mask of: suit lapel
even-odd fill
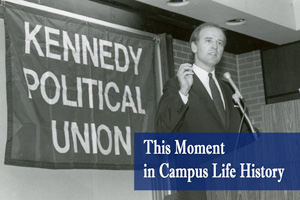
[[[228,130],[230,122],[231,116],[231,112],[230,112],[232,108],[228,105],[231,105],[232,100],[231,91],[230,93],[226,87],[225,83],[222,81],[218,81],[224,98],[226,111],[226,130]]]
[[[200,99],[203,101],[205,101],[207,105],[209,110],[219,123],[224,127],[213,101],[210,96],[206,89],[198,77],[194,74],[193,77],[194,82],[193,83],[191,91]],[[200,100],[197,102],[201,102]],[[226,120],[228,119],[226,116]],[[226,124],[228,124],[227,121]]]

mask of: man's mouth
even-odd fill
[[[215,52],[210,52],[209,55],[213,56],[217,56],[217,53]]]

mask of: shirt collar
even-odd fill
[[[208,76],[209,72],[206,71],[194,64],[193,65],[193,70],[197,77],[203,82],[203,81],[207,81],[208,80]],[[215,80],[215,70],[214,70],[210,73],[212,73],[212,76]]]

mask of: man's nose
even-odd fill
[[[217,49],[218,47],[218,46],[217,42],[212,42],[212,48]]]

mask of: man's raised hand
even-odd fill
[[[179,69],[177,73],[177,77],[180,85],[180,93],[186,96],[188,95],[189,90],[190,90],[193,83],[193,73],[194,75],[192,64],[187,63],[183,63],[185,64],[180,65]]]

